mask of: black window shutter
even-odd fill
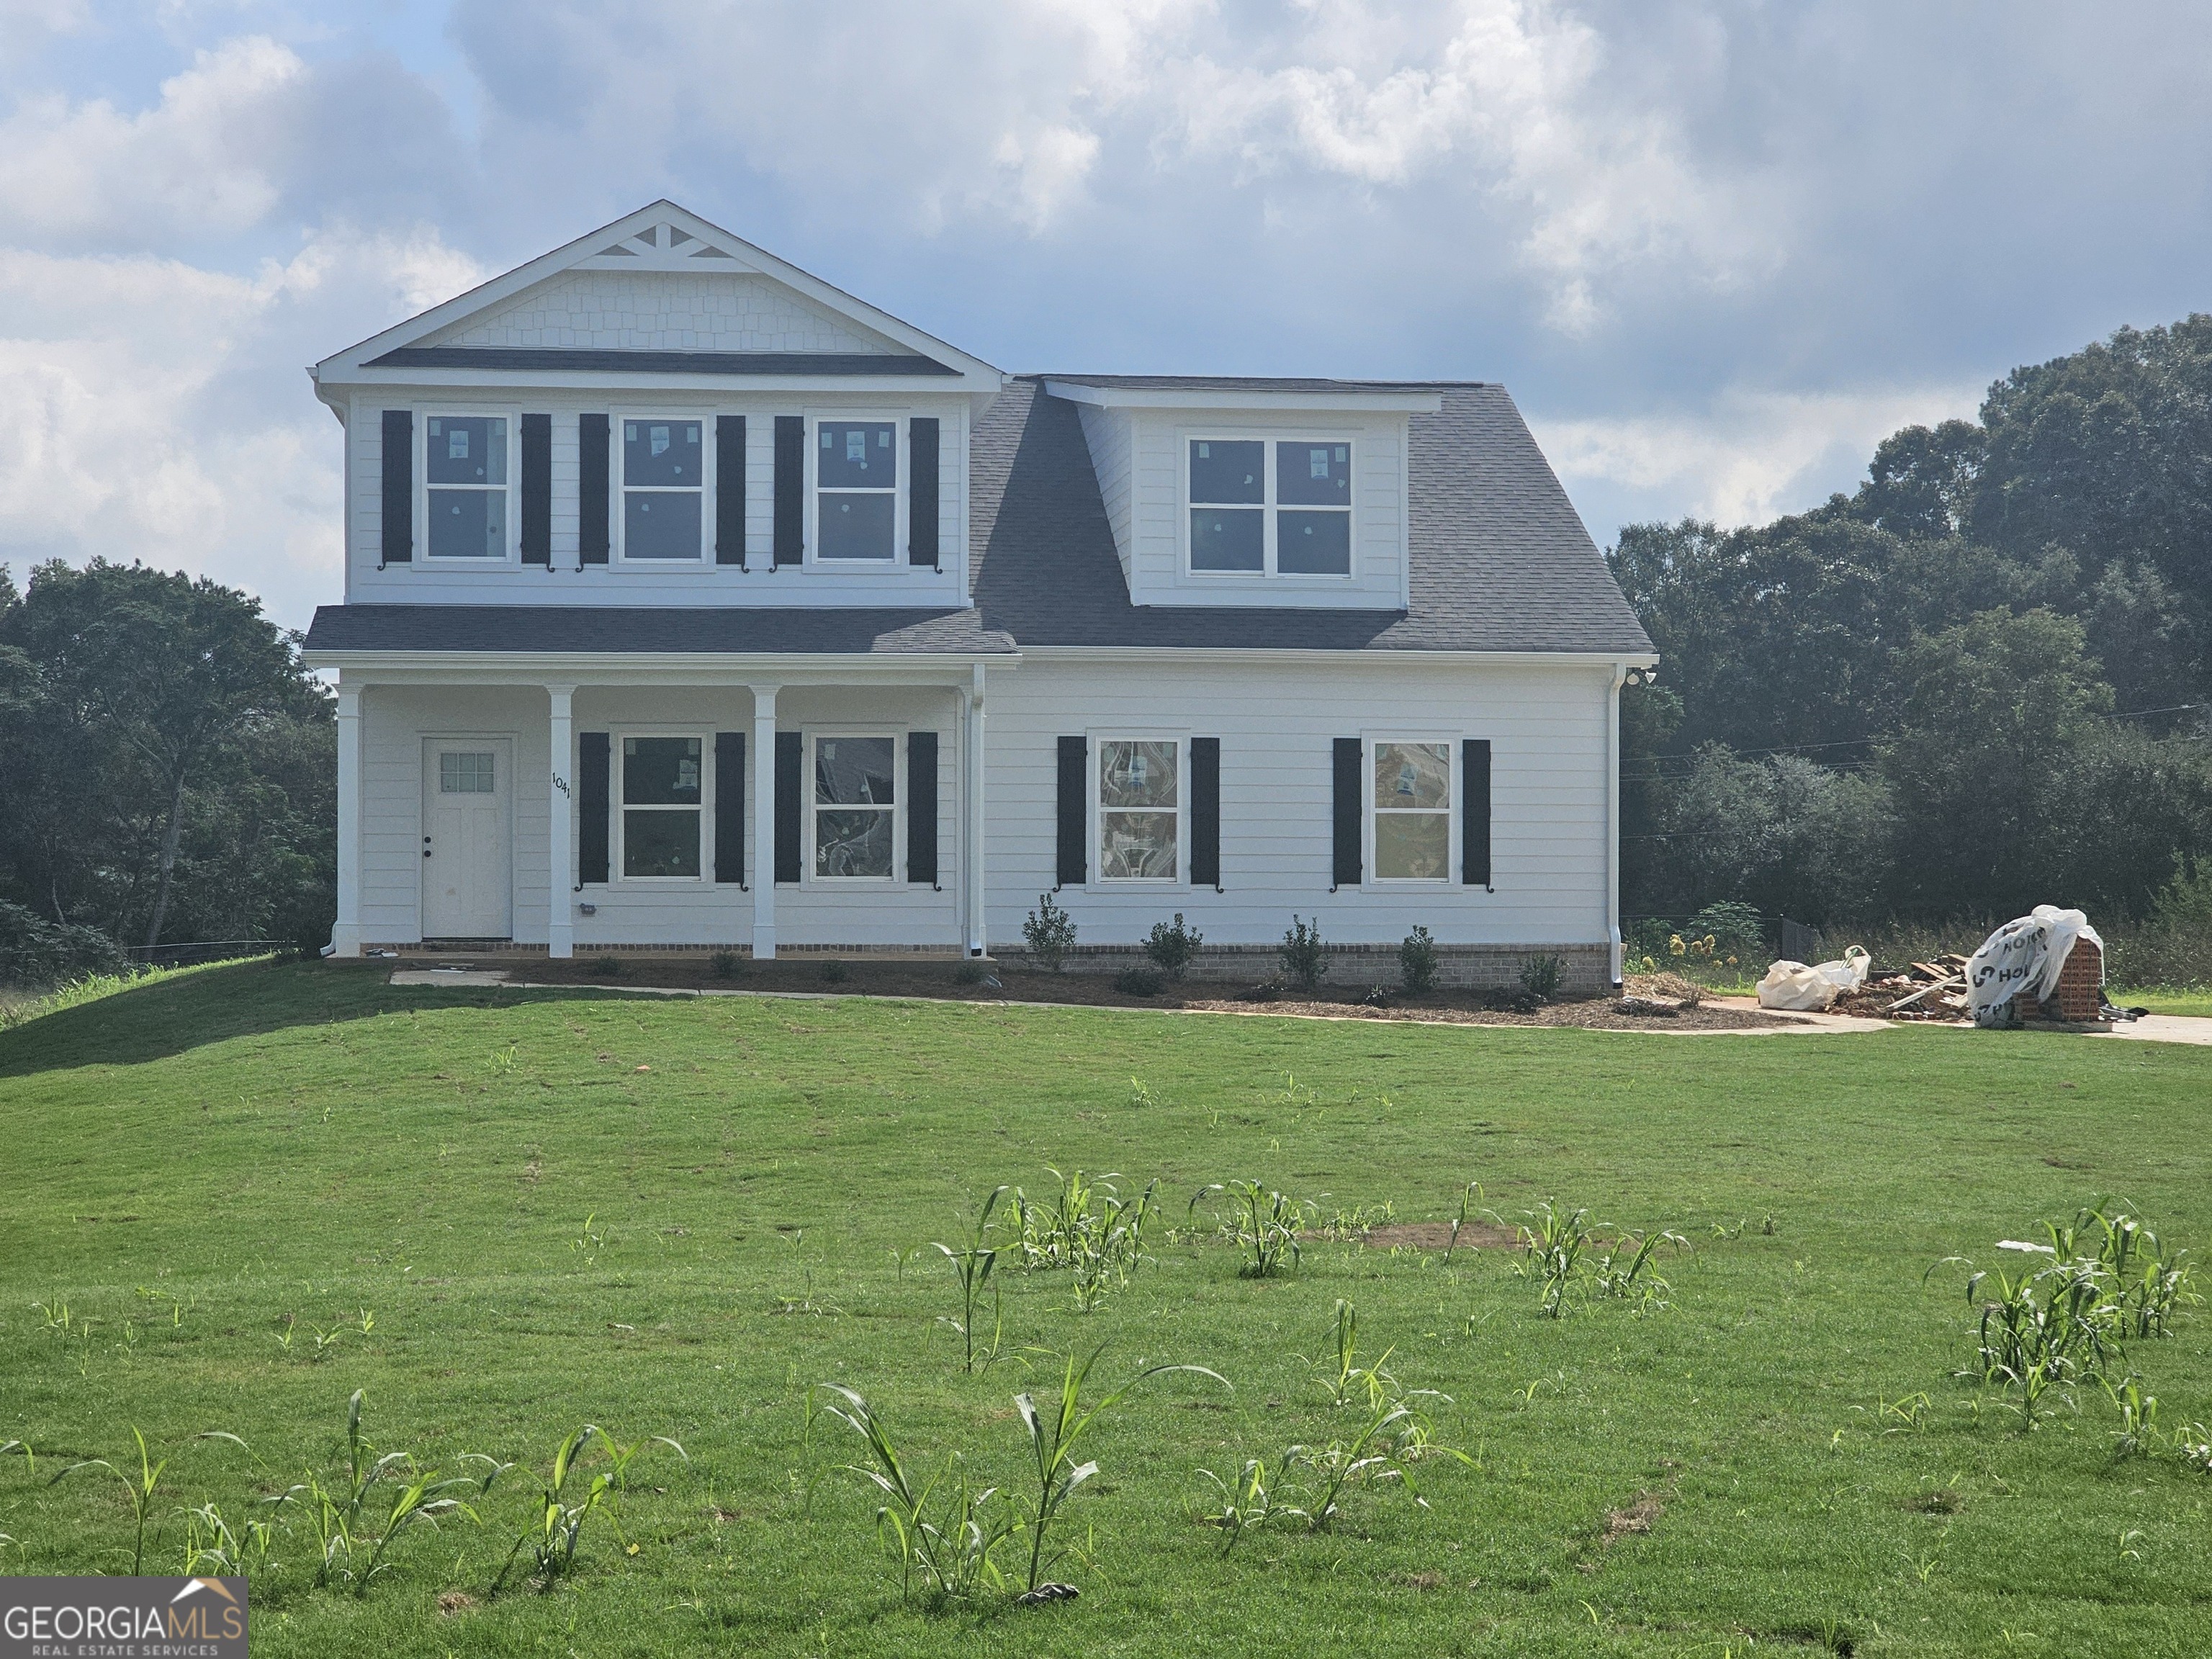
[[[1062,736],[1058,738],[1056,884],[1060,886],[1080,885],[1087,881],[1088,763],[1086,739],[1080,736]]]
[[[939,737],[935,732],[914,732],[908,734],[907,823],[908,827],[907,878],[910,883],[935,884],[938,881]]]
[[[1334,817],[1332,888],[1360,884],[1363,875],[1362,843],[1363,811],[1362,773],[1363,744],[1358,738],[1341,738],[1333,740]]]
[[[1190,744],[1190,793],[1191,854],[1190,879],[1193,885],[1220,889],[1220,800],[1219,787],[1220,739],[1214,738],[1192,738]]]
[[[720,732],[715,734],[714,881],[722,884],[741,884],[744,881],[745,735],[741,732]]]
[[[720,416],[716,422],[716,467],[715,549],[718,566],[744,566],[745,555],[746,515],[746,420],[743,416]]]
[[[606,564],[609,559],[609,479],[610,440],[609,416],[604,413],[579,415],[579,564]]]
[[[609,880],[610,806],[610,734],[603,732],[584,732],[580,734],[579,798],[579,884],[604,884]]]
[[[774,560],[777,567],[803,563],[805,422],[801,416],[779,416],[774,418]]]
[[[803,745],[801,732],[779,731],[775,735],[775,880],[779,883],[798,883],[802,879]]]
[[[1492,744],[1489,740],[1467,739],[1462,741],[1462,757],[1464,800],[1462,823],[1463,884],[1490,887],[1492,880]]]
[[[909,562],[915,565],[937,565],[939,553],[939,473],[940,454],[939,421],[936,418],[913,418],[909,422],[910,443]]]
[[[411,562],[413,487],[412,469],[413,413],[406,410],[385,410],[381,416],[381,528],[380,562],[385,564]]]
[[[524,563],[550,566],[551,460],[550,415],[525,412],[520,417],[521,458],[520,553]]]

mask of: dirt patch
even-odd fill
[[[1361,1241],[1370,1248],[1382,1249],[1402,1247],[1441,1251],[1452,1247],[1451,1224],[1445,1222],[1389,1224],[1371,1229]],[[1469,1221],[1460,1229],[1456,1249],[1517,1249],[1520,1241],[1516,1231],[1489,1223]]]
[[[1601,1541],[1608,1547],[1622,1537],[1636,1534],[1648,1534],[1663,1513],[1665,1504],[1656,1493],[1641,1492],[1628,1506],[1607,1512]]]
[[[1118,990],[1109,975],[1032,973],[1000,964],[984,964],[989,984],[968,964],[936,961],[825,960],[796,957],[761,963],[743,962],[733,974],[716,975],[708,957],[651,953],[616,957],[619,970],[610,972],[596,956],[558,961],[538,957],[514,963],[514,976],[536,983],[881,996],[1285,1014],[1443,1024],[1607,1029],[1753,1030],[1794,1023],[1766,1014],[1710,1006],[1685,1007],[1663,1021],[1615,1012],[1615,994],[1547,1004],[1525,1014],[1486,1009],[1481,991],[1454,988],[1414,996],[1385,991],[1377,1003],[1365,987],[1331,987],[1261,999],[1253,987],[1215,982],[1170,984],[1158,995],[1143,998]],[[434,957],[402,958],[400,967],[428,966]]]
[[[1406,1587],[1418,1590],[1427,1591],[1442,1588],[1446,1582],[1445,1574],[1435,1570],[1398,1574],[1396,1582]]]
[[[441,1614],[450,1617],[471,1609],[477,1605],[476,1599],[466,1592],[456,1589],[447,1589],[436,1597],[436,1604]]]

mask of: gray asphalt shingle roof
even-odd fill
[[[319,608],[307,641],[310,651],[780,653],[813,654],[978,653],[1046,647],[1650,653],[1653,647],[1507,393],[1492,384],[1265,380],[1212,377],[1053,375],[1012,379],[975,426],[971,447],[971,522],[976,551],[971,610],[356,605]],[[1410,416],[1410,605],[1406,611],[1132,605],[1075,405],[1043,392],[1046,379],[1164,390],[1425,389],[1442,396],[1438,414]]]

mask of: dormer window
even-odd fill
[[[501,416],[432,415],[424,422],[427,551],[431,558],[505,558],[508,551],[508,425]]]
[[[622,422],[622,554],[624,560],[699,561],[702,556],[703,500],[707,464],[702,420],[665,417],[625,418]]]
[[[1196,574],[1346,577],[1352,569],[1352,444],[1347,441],[1193,437],[1187,441],[1188,568]]]
[[[896,549],[898,467],[897,423],[891,421],[822,420],[818,422],[816,453],[817,525],[816,557],[823,561],[893,560]]]

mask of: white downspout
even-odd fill
[[[1612,667],[1608,692],[1607,735],[1607,915],[1610,984],[1618,988],[1623,982],[1623,939],[1620,924],[1620,695],[1627,674],[1627,665],[1617,661]]]

